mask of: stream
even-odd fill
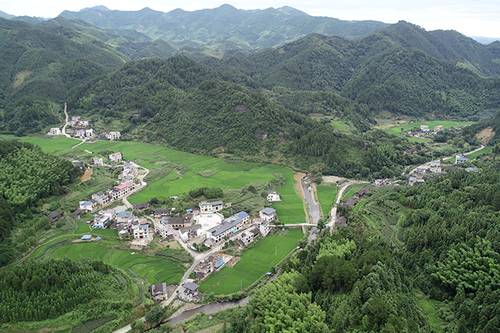
[[[190,318],[198,313],[202,312],[206,314],[210,314],[218,312],[227,309],[239,306],[245,306],[248,302],[251,296],[246,297],[235,301],[230,301],[214,303],[204,305],[198,308],[186,311],[175,317],[167,321],[165,321],[173,325],[179,322]]]
[[[315,201],[313,193],[309,190],[309,184],[306,184],[302,178],[301,183],[303,189],[304,195],[308,203],[309,207],[309,211],[311,215],[313,220],[312,223],[317,224],[320,218],[320,213],[318,203]]]

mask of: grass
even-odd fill
[[[355,184],[354,185],[350,185],[348,188],[348,191],[344,191],[343,197],[342,197],[343,199],[348,198],[346,199],[353,197],[356,191],[361,188],[365,187],[365,185],[361,185]]]
[[[478,157],[479,156],[488,155],[492,153],[492,151],[490,147],[486,147],[474,153],[467,155],[465,155],[471,159],[474,159]]]
[[[234,293],[246,288],[263,276],[273,266],[279,263],[297,244],[303,235],[302,230],[298,229],[293,229],[285,237],[274,235],[269,235],[243,254],[241,259],[230,272],[224,269],[212,276],[200,285],[200,291],[204,292],[218,283],[220,283],[207,292],[212,292],[217,295]],[[220,277],[227,274],[224,278]]]
[[[72,243],[55,250],[49,256],[53,258],[63,258],[68,257],[69,259],[76,260],[86,258],[90,258],[94,260],[101,260],[111,265],[125,270],[129,269],[132,273],[145,278],[151,284],[165,282],[168,284],[177,284],[180,280],[185,270],[181,267],[173,263],[164,257],[158,256],[147,256],[137,252],[132,255],[133,250],[125,250],[103,245],[97,242],[83,242],[81,243]]]
[[[438,316],[437,311],[438,304],[442,303],[436,300],[433,300],[427,297],[423,297],[423,295],[419,295],[423,298],[417,299],[417,304],[422,310],[425,314],[429,321],[432,331],[438,333],[443,332],[443,329],[446,325],[444,321]]]
[[[319,201],[323,213],[323,217],[329,215],[331,208],[332,208],[336,198],[339,191],[339,189],[337,186],[319,185],[316,187]]]

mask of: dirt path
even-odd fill
[[[301,184],[301,179],[306,175],[302,173],[297,173],[294,175],[294,179],[296,182],[294,185],[295,190],[297,191],[302,199],[305,199],[305,197]]]

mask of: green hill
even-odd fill
[[[137,11],[129,11],[109,10],[102,8],[93,8],[82,10],[78,12],[64,11],[58,16],[70,19],[80,19],[102,28],[113,29],[124,29],[141,31],[154,39],[161,38],[176,46],[200,46],[218,40],[231,41],[230,50],[236,45],[241,49],[269,48],[282,45],[314,32],[330,35],[336,35],[348,38],[354,38],[365,35],[374,30],[388,25],[384,23],[373,21],[344,21],[333,18],[323,17],[315,17],[290,7],[270,8],[259,10],[241,10],[227,4],[217,8],[198,10],[190,12],[178,9],[165,13],[147,8]],[[228,46],[221,44],[220,49],[224,50]]]
[[[1,99],[4,106],[8,106],[24,96],[40,96],[55,100],[62,100],[70,88],[91,78],[116,68],[120,66],[129,59],[125,56],[99,40],[88,35],[61,27],[39,27],[20,21],[0,19],[0,89],[2,93]]]

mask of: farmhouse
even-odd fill
[[[149,238],[149,225],[145,222],[140,222],[136,221],[138,222],[132,223],[129,227],[129,231],[134,237],[134,239],[142,239]]]
[[[239,238],[245,246],[252,242],[259,234],[260,233],[258,229],[256,228],[251,229],[253,230],[247,230],[241,233],[241,234],[239,237]]]
[[[155,209],[154,214],[155,218],[157,219],[161,219],[163,217],[167,216],[171,213],[171,209],[167,209],[169,208],[165,209]]]
[[[197,300],[201,299],[202,294],[198,292],[199,285],[196,284],[192,282],[188,282],[182,287],[184,287],[182,291],[179,295],[179,298],[185,301],[199,301]]]
[[[62,134],[60,129],[58,128],[51,128],[49,132],[48,131],[47,135],[60,135]]]
[[[150,292],[153,297],[154,300],[157,301],[161,301],[167,298],[168,296],[166,283],[158,283],[150,286]]]
[[[97,202],[98,201],[93,200],[91,201],[80,201],[79,204],[79,209],[81,209],[83,211],[91,212],[96,208]]]
[[[365,194],[365,190],[362,188],[361,188],[357,190],[354,195],[355,195],[356,198],[360,198],[361,197]]]
[[[152,206],[151,205],[149,202],[145,202],[141,203],[133,204],[133,210],[137,211],[141,211]]]
[[[160,222],[161,223],[170,225],[174,230],[179,230],[179,229],[187,227],[191,225],[191,218],[175,217],[166,216],[161,219]]]
[[[122,154],[119,152],[115,152],[117,153],[113,153],[109,155],[109,160],[112,162],[118,162],[122,161]]]
[[[479,170],[478,168],[474,167],[469,167],[464,169],[468,172],[478,172]]]
[[[83,129],[78,129],[77,131],[76,129],[75,137],[79,137],[81,138],[85,137],[85,130]]]
[[[56,223],[59,217],[60,216],[64,216],[64,212],[59,210],[54,210],[56,211],[51,212],[47,217],[50,223]]]
[[[120,132],[110,132],[107,134],[107,138],[110,140],[117,140],[121,138],[121,136]]]
[[[197,237],[201,235],[202,229],[201,225],[197,224],[191,226],[182,228],[181,227],[178,231],[179,235],[182,240],[186,241],[189,239]]]
[[[111,190],[109,193],[115,201],[116,200],[122,197],[131,191],[135,190],[135,183],[132,181],[128,181],[128,182],[120,184],[120,185],[114,187],[114,190]]]
[[[103,158],[96,157],[92,157],[91,160],[91,164],[94,165],[98,166],[102,166],[104,165]]]
[[[266,237],[270,230],[270,226],[269,221],[259,218],[258,218],[254,220],[254,224],[255,226],[259,231],[262,235],[264,237]]]
[[[109,214],[102,214],[95,217],[93,227],[96,228],[106,228],[112,221],[112,216],[111,218]]]
[[[434,128],[434,132],[436,133],[443,130],[443,126],[441,125],[436,126]]]
[[[216,212],[222,210],[224,207],[224,205],[222,201],[215,201],[211,202],[203,201],[199,203],[200,211],[201,213],[212,212]]]
[[[343,216],[340,216],[337,220],[335,224],[336,225],[341,227],[345,227],[349,226],[347,224],[347,218]]]
[[[98,204],[103,205],[107,204],[110,200],[110,197],[106,194],[101,191],[98,192],[92,195],[92,199],[96,201]]]
[[[273,221],[276,217],[276,210],[268,207],[264,209],[259,212],[259,217],[264,220],[268,222]]]
[[[456,160],[455,164],[458,164],[467,162],[468,159],[469,158],[464,155],[456,155]]]
[[[86,129],[85,131],[85,135],[88,137],[92,137],[94,134],[94,133],[93,129]]]
[[[420,125],[420,128],[422,132],[428,132],[429,130],[429,129],[428,125]]]
[[[278,193],[274,190],[267,190],[267,201],[269,202],[273,202],[282,201],[280,194]]]
[[[352,197],[348,199],[343,199],[342,202],[343,202],[342,205],[343,207],[347,207],[352,209],[357,203],[354,197]]]

